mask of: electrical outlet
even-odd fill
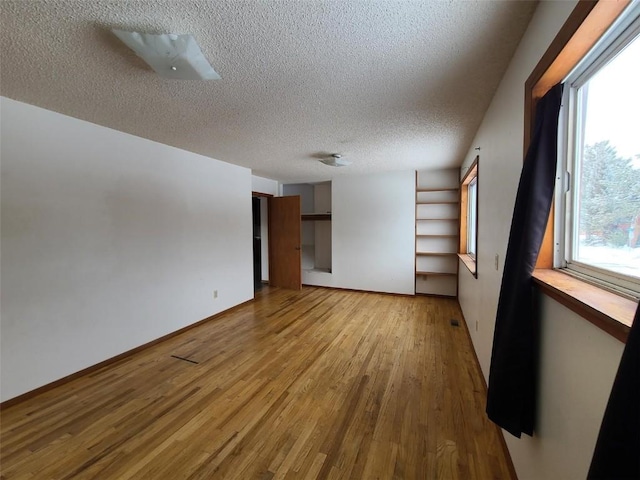
[[[499,268],[499,255],[497,254],[495,254],[495,269],[498,270]]]
[[[214,290],[213,293],[213,298],[216,299],[218,298],[218,290]]]

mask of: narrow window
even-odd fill
[[[477,279],[477,259],[478,223],[478,179],[479,157],[476,157],[461,181],[460,192],[460,235],[459,258]]]
[[[476,259],[477,241],[477,177],[474,177],[472,181],[468,185],[468,204],[467,227],[467,254],[475,260]]]

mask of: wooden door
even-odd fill
[[[273,197],[268,200],[269,256],[269,284],[273,286],[301,290],[301,201],[300,196],[288,196],[286,197]]]

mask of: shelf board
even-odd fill
[[[458,238],[458,234],[416,234],[417,239],[418,238]]]
[[[416,189],[416,193],[433,192],[449,192],[456,191],[460,190],[456,187],[457,188],[435,188],[437,189],[425,188],[426,189],[418,188]]]
[[[457,253],[443,252],[416,252],[416,256],[455,256],[459,255]]]
[[[419,276],[457,276],[457,273],[441,272],[421,271],[416,271],[416,275]]]
[[[302,214],[301,216],[301,220],[304,221],[326,221],[331,220],[331,213],[319,213],[315,214]]]
[[[456,218],[416,218],[416,221],[456,221],[456,222],[460,219]]]
[[[449,204],[454,204],[456,205],[460,202],[456,201],[430,201],[428,202],[416,202],[416,205],[430,205]]]
[[[309,269],[305,269],[303,270],[304,272],[323,273],[331,274],[331,269],[329,268],[313,268]]]

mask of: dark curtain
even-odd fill
[[[563,85],[557,84],[538,102],[533,135],[524,163],[519,184],[511,226],[498,305],[488,386],[487,413],[491,420],[515,436],[520,437],[522,432],[533,435],[537,377],[537,323],[533,310],[533,288],[532,275],[545,231],[554,191],[557,156],[557,140],[559,111],[561,104]]]
[[[603,419],[588,476],[588,480],[635,480],[640,479],[640,308],[638,308],[626,344]]]

